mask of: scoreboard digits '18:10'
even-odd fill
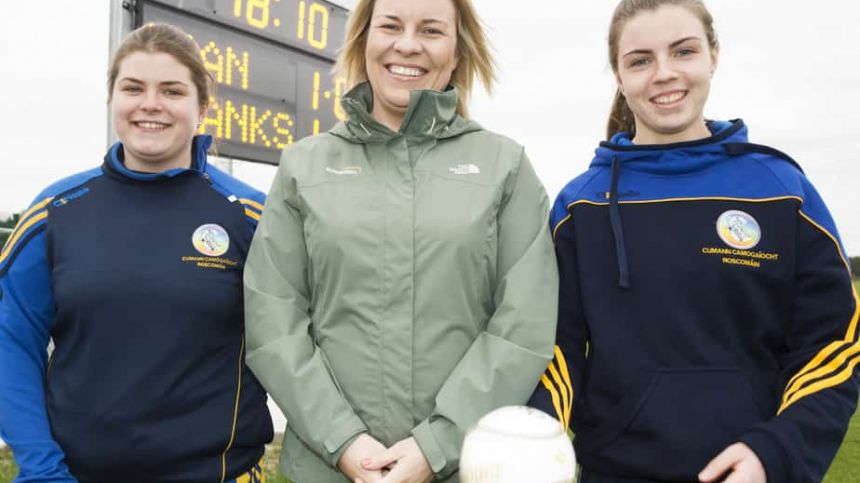
[[[136,23],[161,22],[176,25],[190,34],[200,44],[202,60],[217,82],[217,93],[201,126],[201,130],[216,137],[219,156],[276,164],[282,149],[303,137],[324,131],[344,116],[338,101],[345,88],[344,81],[333,79],[330,72],[344,35],[348,11],[322,0],[144,0]]]
[[[293,43],[299,43],[329,54],[334,54],[343,35],[342,27],[335,42],[329,42],[329,26],[345,24],[345,17],[341,20],[336,13],[333,21],[331,9],[320,2],[311,0],[216,0],[215,10],[223,15],[230,11],[231,20],[239,19],[249,26],[263,31],[274,37]]]

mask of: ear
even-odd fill
[[[623,95],[625,95],[623,84],[621,79],[617,72],[614,75],[617,87],[619,92]]]

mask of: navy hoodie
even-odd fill
[[[711,138],[667,145],[633,145],[624,133],[600,145],[589,169],[564,187],[552,210],[551,221],[560,272],[559,316],[556,354],[530,403],[556,416],[574,430],[577,459],[591,473],[656,481],[698,481],[697,474],[721,451],[737,441],[747,444],[763,462],[769,483],[820,482],[839,446],[857,402],[858,386],[855,367],[860,360],[858,337],[858,305],[844,251],[832,220],[822,200],[796,164],[779,151],[747,142],[747,128],[739,121],[709,123]]]
[[[20,470],[17,482],[152,481],[214,482],[228,480],[247,471],[258,461],[273,433],[264,391],[244,363],[242,268],[264,199],[262,194],[207,164],[206,152],[212,138],[202,135],[193,142],[193,167],[152,174],[130,171],[123,165],[121,144],[112,146],[101,167],[64,179],[47,188],[24,214],[0,255],[0,436],[11,446]],[[45,349],[51,337],[56,345],[49,362]]]

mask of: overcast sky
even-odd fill
[[[743,118],[749,124],[752,141],[772,145],[796,157],[823,195],[835,217],[849,254],[860,255],[860,209],[855,194],[860,186],[860,101],[857,96],[860,82],[860,3],[850,0],[833,0],[814,3],[798,0],[710,0],[723,50],[705,115],[717,119]],[[55,179],[99,164],[106,144],[105,76],[108,54],[108,1],[52,1],[44,2],[5,2],[0,21],[0,100],[4,115],[0,119],[0,212],[18,212],[25,208],[36,194]],[[571,178],[585,169],[601,136],[614,87],[605,52],[606,31],[614,0],[545,0],[539,1],[473,0],[488,28],[500,68],[500,81],[492,98],[477,90],[471,106],[473,117],[489,129],[506,134],[524,145],[551,197]],[[272,168],[236,166],[235,173],[266,190]]]

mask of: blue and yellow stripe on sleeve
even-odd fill
[[[264,208],[262,204],[258,202],[248,198],[240,198],[239,201],[243,205],[245,212],[246,216],[255,224],[259,222],[262,215],[263,208]]]
[[[851,378],[857,365],[860,361],[860,340],[858,340],[858,321],[860,321],[860,297],[852,286],[852,292],[854,307],[853,313],[847,323],[847,328],[843,338],[832,342],[819,351],[809,362],[788,381],[777,414],[780,414],[795,403],[805,397],[823,390],[837,386]],[[840,257],[845,265],[846,270],[850,275],[850,267],[838,239],[827,229],[801,211],[800,216],[827,236],[833,242]]]
[[[48,206],[54,197],[47,197],[36,203],[23,213],[15,228],[0,252],[0,277],[4,274],[13,261],[15,256],[26,243],[30,239],[42,230],[47,222],[48,212]]]
[[[566,361],[560,348],[557,344],[554,349],[554,357],[541,377],[541,383],[548,392],[550,396],[559,421],[565,428],[569,427],[572,409],[574,393]]]

